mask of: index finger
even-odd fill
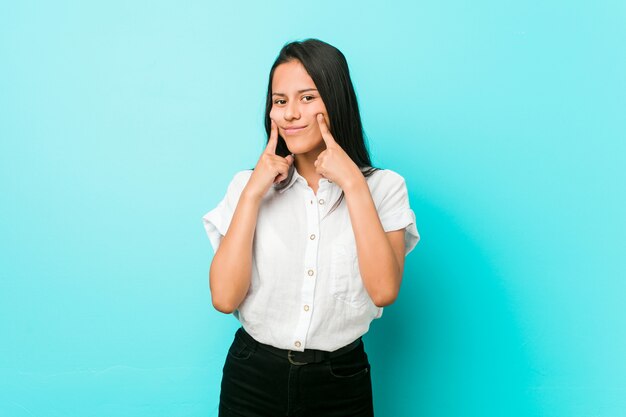
[[[322,136],[322,137],[327,145],[332,144],[336,144],[336,142],[333,137],[329,130],[327,125],[323,114],[319,113],[317,116],[318,125],[319,125]]]
[[[277,139],[278,135],[277,128],[276,124],[273,119],[270,119],[271,123],[271,127],[270,136],[268,140],[267,145],[264,151],[264,152],[269,153],[275,155],[276,153],[277,144],[278,140]]]

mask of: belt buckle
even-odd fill
[[[289,350],[287,356],[290,363],[294,365],[305,365],[308,363],[306,362],[298,362],[293,360],[292,358],[292,354],[293,354],[292,350]]]

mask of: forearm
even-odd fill
[[[381,306],[391,304],[395,299],[399,291],[402,274],[398,261],[381,223],[365,177],[361,177],[345,187],[344,191],[356,243],[360,274],[366,289],[375,304]]]
[[[209,281],[213,305],[218,310],[224,313],[232,313],[244,299],[250,286],[253,241],[261,198],[250,194],[244,189],[240,197],[227,232],[220,244],[211,264],[209,275]]]

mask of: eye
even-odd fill
[[[311,101],[314,97],[315,96],[308,95],[307,96],[303,96],[303,98],[307,98],[307,97],[311,99],[309,100],[305,100],[307,101]]]
[[[284,102],[284,100],[280,99],[277,100],[275,100],[274,103],[277,104],[282,104],[278,102]]]

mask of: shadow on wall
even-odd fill
[[[407,259],[401,292],[395,304],[386,308],[381,319],[374,321],[364,340],[372,367],[372,376],[376,414],[381,416],[408,417],[527,417],[539,415],[537,403],[532,391],[532,368],[518,321],[521,311],[515,311],[506,288],[506,277],[500,275],[490,263],[487,249],[478,246],[464,231],[462,225],[455,223],[453,216],[441,208],[415,198],[413,205],[422,239]]]

